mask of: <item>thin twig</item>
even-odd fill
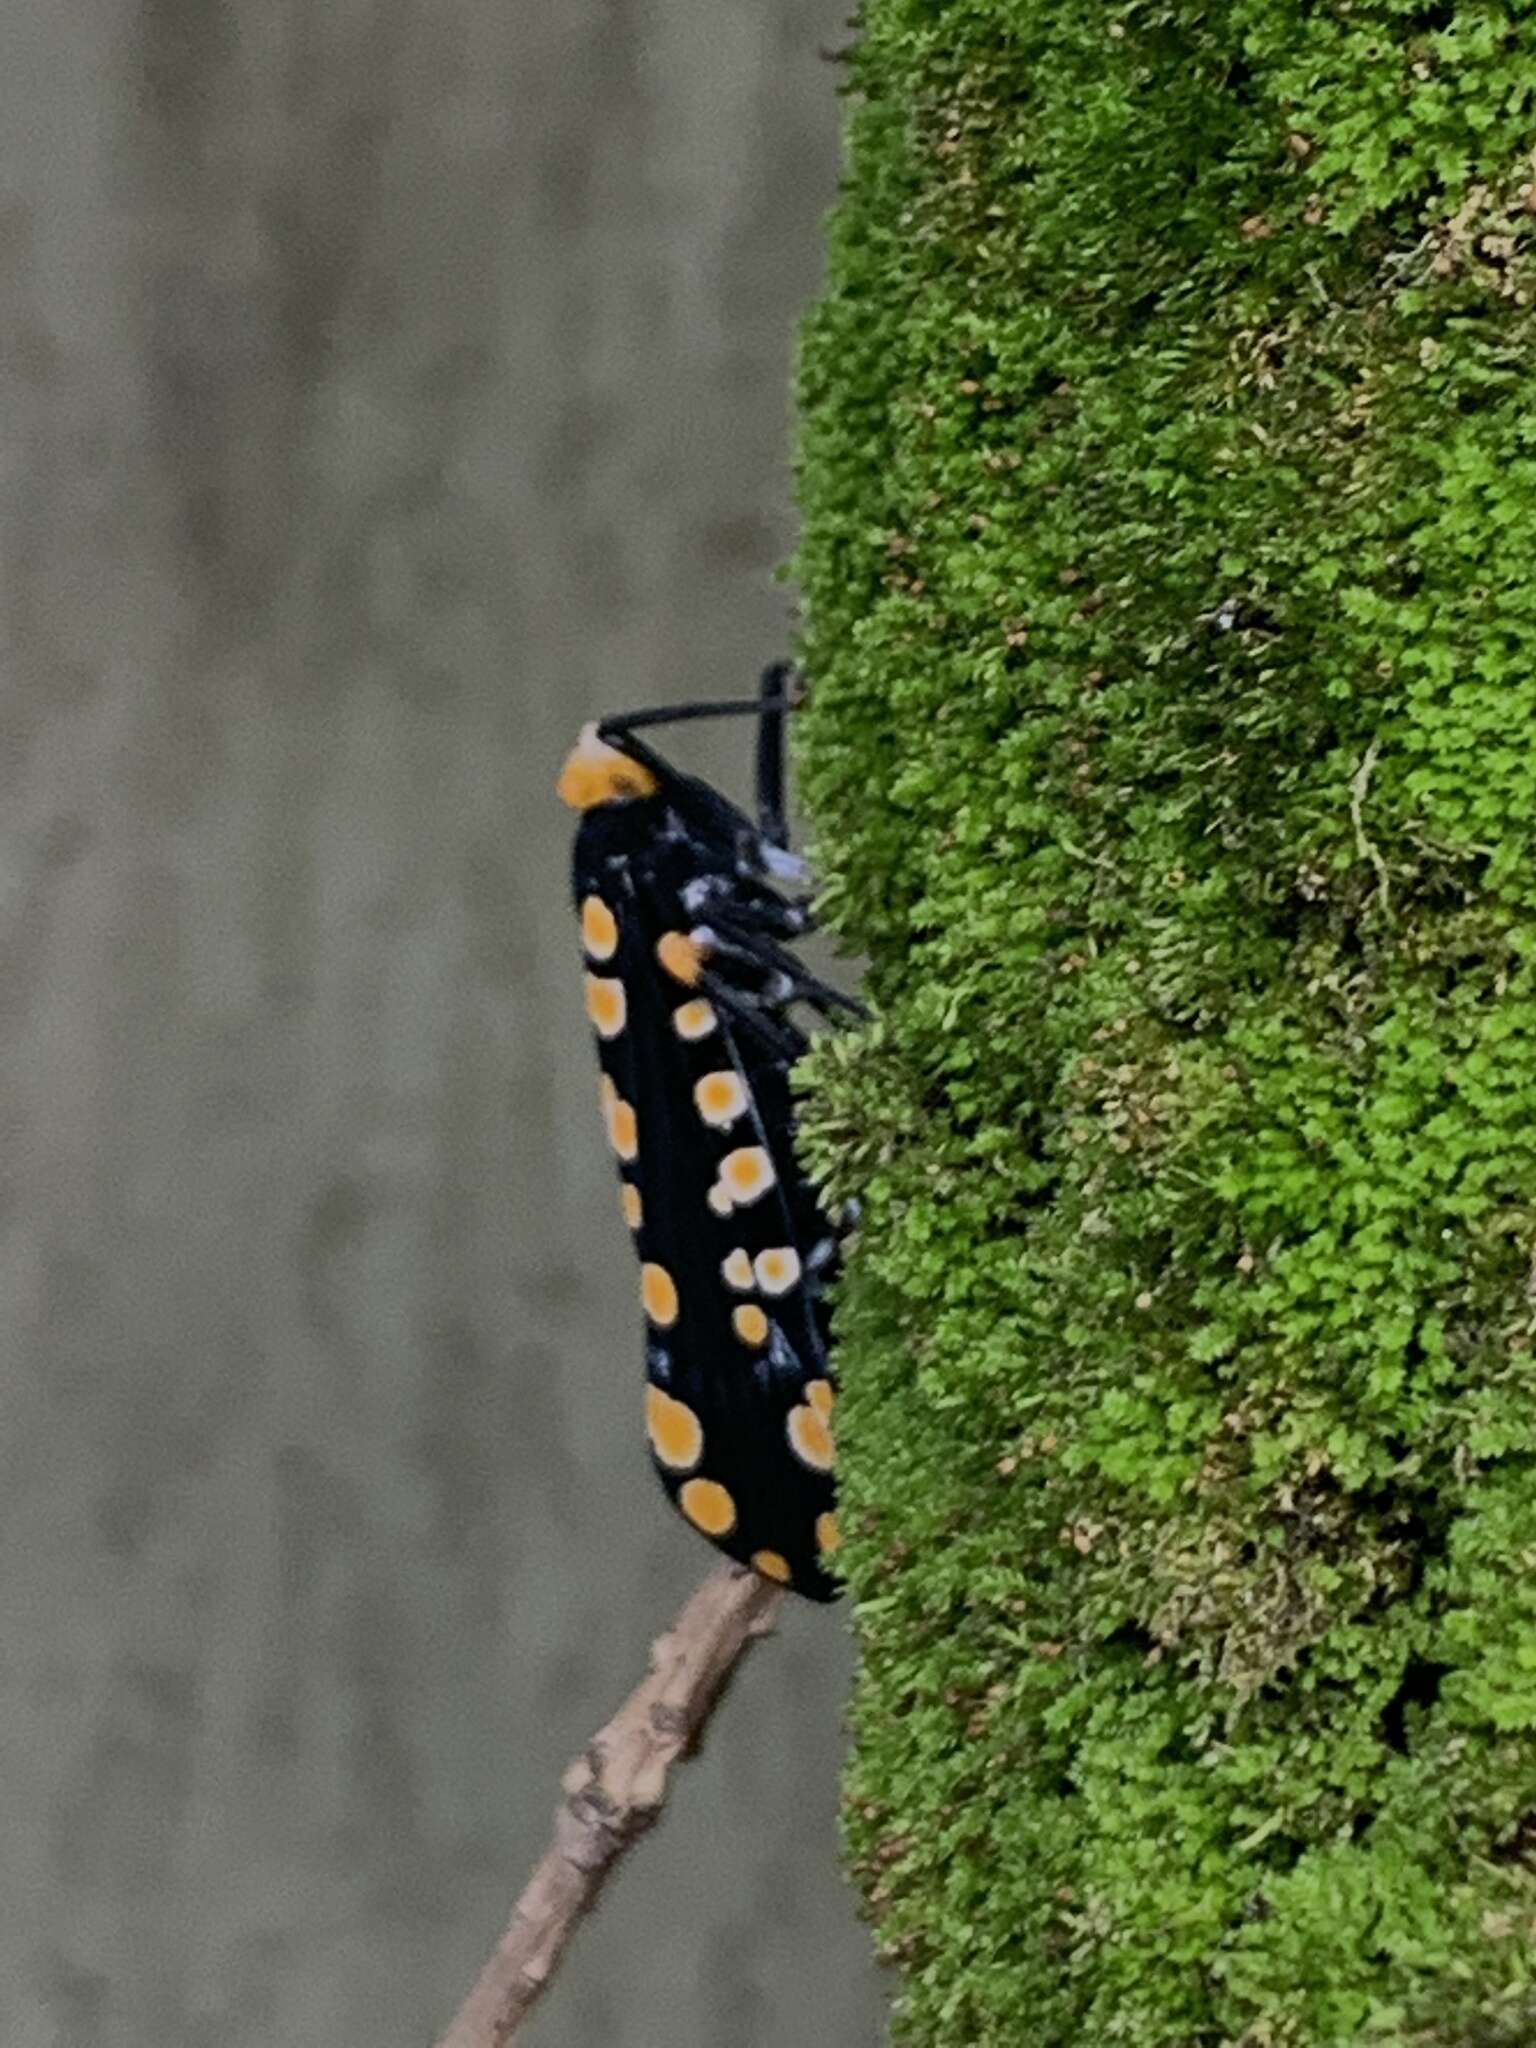
[[[665,1798],[670,1767],[691,1753],[728,1678],[752,1642],[773,1628],[783,1591],[742,1566],[727,1564],[717,1569],[691,1597],[668,1632],[652,1644],[649,1673],[562,1779],[563,1798],[556,1812],[553,1841],[514,1907],[505,1934],[437,2048],[510,2048],[557,1966],[577,1926],[593,1904],[610,1870],[633,1841],[655,1822]]]

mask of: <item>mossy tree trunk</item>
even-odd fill
[[[869,956],[877,1022],[818,1055],[809,1118],[819,1163],[864,1211],[842,1303],[845,1543],[865,1656],[848,1815],[853,1854],[886,1948],[904,1964],[901,2040],[959,2044],[1468,2044],[1536,2039],[1536,744],[1536,13],[1516,5],[1277,0],[869,0],[830,289],[805,338],[802,473],[812,706],[801,746],[835,921]]]

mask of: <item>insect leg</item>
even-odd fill
[[[753,968],[766,977],[766,986],[757,993],[760,999],[774,1005],[802,1000],[829,1017],[836,1010],[861,1017],[868,1015],[863,1005],[807,972],[799,960],[771,938],[722,919],[715,924],[697,927],[691,935],[711,958],[732,961]]]
[[[683,906],[693,916],[719,922],[722,929],[747,935],[764,932],[781,939],[797,937],[810,928],[809,912],[803,904],[783,898],[773,891],[757,887],[745,893],[739,878],[706,873],[689,881],[680,892]]]
[[[777,1003],[744,990],[706,971],[700,978],[699,985],[710,1000],[745,1030],[752,1033],[777,1058],[786,1063],[797,1061],[808,1049],[809,1041],[796,1025],[783,1016]]]
[[[870,1013],[862,1003],[812,976],[802,975],[793,978],[790,993],[787,1000],[804,1002],[828,1018],[838,1012],[861,1019],[867,1019]]]
[[[728,911],[722,915],[717,913],[694,927],[690,936],[712,956],[750,966],[766,976],[776,974],[798,977],[803,971],[796,956],[787,949],[770,930]]]

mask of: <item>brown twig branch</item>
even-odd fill
[[[552,1843],[514,1907],[505,1934],[437,2048],[510,2048],[611,1870],[630,1844],[654,1823],[664,1802],[671,1765],[691,1753],[727,1680],[752,1642],[772,1629],[783,1591],[743,1567],[727,1564],[717,1569],[691,1597],[668,1632],[652,1643],[649,1673],[564,1776]]]

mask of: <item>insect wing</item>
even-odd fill
[[[588,1005],[599,1038],[604,1116],[624,1180],[623,1204],[638,1245],[647,1336],[646,1428],[657,1470],[678,1511],[728,1554],[816,1599],[836,1596],[824,1562],[834,1543],[831,1416],[833,1396],[819,1286],[831,1241],[794,1161],[787,1063],[732,1014],[732,1000],[753,991],[710,967],[689,938],[685,883],[703,869],[696,848],[675,841],[577,872],[589,966]]]

